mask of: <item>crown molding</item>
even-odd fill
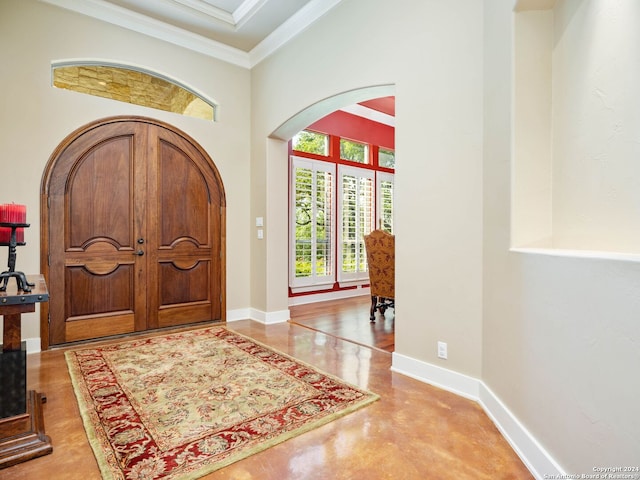
[[[206,16],[225,23],[234,27],[236,26],[237,21],[234,15],[201,0],[173,0],[174,2],[196,11]]]
[[[101,0],[39,0],[55,6],[69,10],[155,38],[171,43],[214,58],[245,68],[251,68],[248,53],[202,36],[151,18]]]
[[[240,4],[236,10],[230,13],[220,8],[214,6],[203,0],[172,0],[172,1],[213,19],[223,22],[237,30],[250,19],[266,4],[267,0],[245,0]]]
[[[244,0],[242,4],[233,12],[233,19],[235,23],[236,28],[239,28],[250,19],[263,7],[267,0]]]
[[[134,12],[102,0],[39,0],[46,3],[78,13],[124,28],[183,47],[196,52],[248,69],[252,68],[277,50],[343,0],[313,0],[297,12],[249,52],[234,48],[222,43]],[[239,16],[232,21],[242,22],[255,13],[261,5],[259,0],[243,2],[244,11],[236,12]],[[192,2],[182,0],[183,5]]]

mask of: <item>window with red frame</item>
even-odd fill
[[[315,292],[345,288],[368,283],[368,274],[364,244],[364,236],[377,227],[393,233],[393,188],[395,157],[393,149],[305,129],[296,135],[290,143],[290,290],[292,294]]]

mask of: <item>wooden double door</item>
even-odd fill
[[[42,186],[41,266],[49,288],[50,300],[41,310],[41,333],[43,348],[58,344],[205,321],[225,319],[224,223],[225,219],[224,189],[217,170],[204,150],[185,134],[167,124],[143,117],[116,117],[99,121],[81,128],[65,139],[51,157],[44,174]]]

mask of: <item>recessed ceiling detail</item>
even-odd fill
[[[241,66],[249,68],[258,63],[342,1],[338,0],[81,0],[41,0],[48,3],[172,43]]]
[[[226,1],[220,0],[173,0],[176,2],[212,19],[222,21],[236,28],[238,28],[248,20],[255,14],[266,4],[267,0],[230,0]]]

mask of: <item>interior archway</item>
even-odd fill
[[[395,85],[390,84],[365,87],[342,92],[318,101],[301,110],[281,124],[271,133],[267,147],[267,155],[271,174],[271,168],[277,165],[278,175],[288,175],[288,141],[301,131],[323,118],[341,109],[363,102],[383,97],[395,96]],[[285,263],[289,257],[288,218],[288,193],[283,193],[281,189],[267,187],[267,203],[279,207],[271,209],[272,214],[277,211],[278,218],[275,223],[284,227],[281,232],[276,233],[272,229],[270,235],[272,240],[276,234],[278,240],[267,245],[269,259],[280,259]],[[273,303],[277,305],[294,305],[289,302],[289,280],[274,260],[267,265],[267,274],[274,295],[276,293],[281,298]],[[364,321],[364,325],[368,325],[368,321]],[[277,318],[274,311],[273,319]],[[364,319],[369,320],[368,314]],[[271,225],[275,224],[272,218]],[[282,314],[285,310],[276,313]]]
[[[277,127],[270,136],[287,142],[297,133],[311,124],[330,113],[343,107],[368,100],[376,98],[395,95],[395,84],[382,85],[372,86],[346,91],[321,100],[300,111]]]

